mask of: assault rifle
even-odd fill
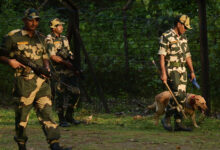
[[[83,71],[76,68],[78,67],[74,66],[73,60],[74,60],[73,55],[72,56],[70,52],[66,50],[58,49],[58,51],[56,55],[61,57],[61,58],[70,62],[73,66],[73,67],[70,68],[66,67],[70,70],[72,70],[75,75],[81,79],[84,80],[84,78]]]
[[[45,78],[42,75],[46,76],[47,78],[51,78],[59,82],[61,83],[59,84],[62,84],[67,87],[68,90],[74,93],[78,93],[78,91],[70,85],[66,83],[65,83],[59,79],[59,75],[58,77],[57,74],[53,72],[49,71],[45,68],[40,66],[34,62],[30,59],[27,58],[20,55],[15,55],[14,58],[21,63],[26,66],[30,67],[35,73],[37,75],[42,78]]]
[[[42,78],[42,74],[43,75],[47,77],[50,78],[58,79],[58,76],[54,73],[50,72],[45,68],[40,66],[34,62],[30,59],[27,58],[20,55],[15,55],[14,58],[21,63],[26,66],[30,67],[35,73],[37,75]]]
[[[37,75],[42,78],[43,78],[42,75],[47,76],[45,77],[51,78],[58,79],[58,75],[57,77],[56,74],[48,71],[47,69],[35,63],[35,62],[28,58],[24,57],[21,55],[14,55],[14,57],[12,57],[24,65],[30,67],[35,73]],[[8,56],[9,54],[9,53],[4,47],[0,47],[1,52],[2,56]]]
[[[36,75],[42,78],[45,78],[42,75],[46,76],[47,78],[51,78],[57,81],[58,81],[65,86],[68,87],[67,89],[72,92],[75,93],[79,92],[77,91],[71,86],[61,81],[60,81],[59,77],[56,73],[49,71],[45,68],[35,63],[35,62],[28,58],[24,57],[21,55],[14,55],[16,56],[12,57],[24,65],[29,67],[34,71]],[[8,56],[9,55],[5,48],[1,47],[0,48],[0,49],[2,53],[0,53],[0,56],[6,56],[4,55]]]

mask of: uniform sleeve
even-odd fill
[[[5,37],[4,35],[2,42],[0,52],[0,56],[4,56],[9,57],[11,53],[13,45],[13,42],[11,37],[7,35]]]
[[[49,58],[46,48],[46,44],[45,47],[43,50],[43,59],[49,59]]]
[[[166,56],[167,55],[167,51],[169,47],[169,42],[165,36],[163,34],[160,38],[160,42],[159,43],[160,47],[159,48],[158,55],[162,55]]]
[[[56,55],[56,52],[55,45],[54,45],[52,37],[48,36],[47,37],[45,40],[46,46],[47,51],[49,55],[49,57],[53,55]]]

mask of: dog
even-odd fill
[[[195,111],[200,109],[204,117],[205,116],[205,112],[207,109],[206,101],[205,100],[202,96],[189,93],[187,93],[186,99],[182,106],[183,106],[184,110],[185,113],[191,117],[194,127],[198,128],[200,127],[197,124],[195,116],[196,117]],[[158,125],[158,123],[160,115],[164,114],[165,113],[165,109],[168,104],[171,97],[172,97],[169,91],[165,91],[155,96],[155,100],[153,104],[146,107],[149,109],[155,109],[156,107],[156,111],[154,115],[155,121],[155,125]]]

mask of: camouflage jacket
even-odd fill
[[[188,46],[187,41],[185,34],[178,36],[173,29],[171,29],[162,34],[162,35],[160,38],[160,46],[158,54],[160,55],[164,55],[165,57],[165,59],[166,67],[170,68],[175,67],[185,66],[186,58],[191,56]]]
[[[47,50],[49,54],[49,56],[56,55],[56,56],[60,56],[62,59],[67,60],[69,59],[70,62],[70,58],[73,59],[74,57],[73,53],[70,50],[70,48],[68,40],[66,37],[61,35],[60,37],[54,36],[56,35],[52,33],[52,34],[47,35],[46,39],[45,39],[47,47]],[[55,67],[56,71],[59,73],[68,74],[72,73],[71,71],[67,69],[62,64],[54,63],[53,61],[53,67]]]
[[[32,60],[32,61],[38,65],[43,67],[43,59],[49,59],[45,49],[45,46],[43,42],[45,37],[40,33],[36,31],[33,37],[29,37],[27,31],[22,29],[15,29],[17,30],[13,30],[6,35],[3,39],[2,47],[6,50],[9,58],[13,58],[15,54],[16,55],[22,55],[22,57],[25,57]],[[23,74],[25,71],[26,75],[28,74],[33,74],[33,71],[30,71],[31,69],[27,67],[26,68],[26,69],[21,68],[17,69],[16,70],[15,76],[19,76]]]

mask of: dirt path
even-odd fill
[[[73,150],[137,150],[174,150],[178,149],[185,150],[220,150],[220,144],[219,133],[213,133],[211,132],[206,134],[204,133],[187,133],[179,132],[175,133],[161,132],[149,130],[139,131],[141,130],[124,130],[126,129],[116,130],[109,129],[105,130],[95,129],[93,126],[90,130],[88,126],[81,125],[80,127],[62,128],[61,130],[62,136],[61,141],[62,145],[69,146],[73,146]],[[34,125],[35,126],[29,126],[28,132],[29,138],[28,145],[27,143],[28,150],[47,150],[48,148],[45,138],[40,128]],[[4,127],[5,128],[0,130],[0,150],[16,150],[17,148],[15,143],[13,139],[14,132],[12,127],[8,128]]]

